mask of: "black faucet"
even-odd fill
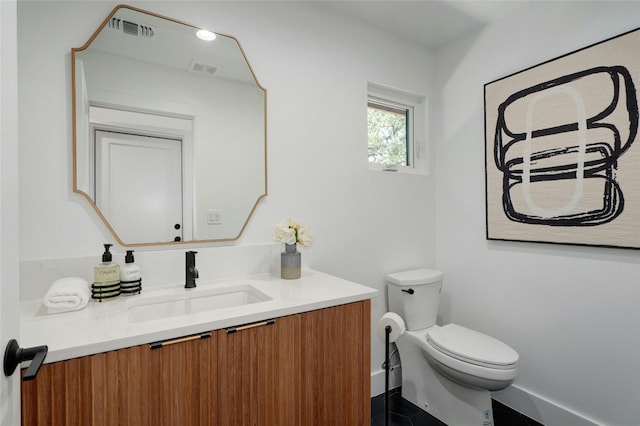
[[[195,266],[195,257],[196,251],[187,251],[186,254],[185,273],[186,277],[185,284],[185,288],[196,288],[196,280],[199,276],[198,271]]]

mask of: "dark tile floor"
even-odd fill
[[[401,397],[400,390],[401,389],[397,388],[390,391],[389,398],[389,426],[446,426],[446,425]],[[371,410],[372,426],[385,426],[384,394],[371,398]]]
[[[390,390],[389,399],[389,426],[448,426],[401,397],[400,388]],[[517,412],[494,400],[493,402],[494,420],[495,426],[545,426]],[[371,398],[371,410],[372,426],[384,426],[385,422],[384,401],[384,394]]]

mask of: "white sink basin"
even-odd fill
[[[130,300],[127,304],[127,318],[129,322],[138,323],[166,318],[234,307],[271,300],[271,298],[249,284],[244,284],[206,289],[198,288],[180,291],[179,293],[166,294]]]

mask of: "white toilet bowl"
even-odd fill
[[[501,341],[473,330],[454,324],[439,326],[435,324],[442,276],[438,271],[414,270],[387,276],[390,310],[399,314],[405,322],[407,330],[396,341],[402,369],[402,396],[414,404],[450,426],[494,426],[490,392],[504,389],[513,383],[517,375],[518,353]]]
[[[509,386],[517,376],[517,353],[503,343],[483,334],[452,324],[442,327],[434,326],[428,329],[416,331],[407,331],[396,340],[402,367],[402,396],[406,399],[450,426],[493,426],[493,416],[491,404],[491,391],[501,390]],[[476,347],[479,351],[472,350],[467,353],[448,346],[437,344],[430,339],[430,335],[449,336],[449,330],[461,335],[472,334],[481,345]],[[491,358],[481,352],[486,349],[490,352],[495,348],[502,356]],[[487,345],[482,344],[486,338]]]
[[[442,327],[434,326],[426,330],[426,336],[419,335],[421,342],[425,342],[424,347],[425,354],[436,370],[451,379],[465,386],[492,391],[496,391],[504,389],[513,383],[517,375],[518,354],[510,347],[494,338],[464,327],[454,324],[449,324]]]

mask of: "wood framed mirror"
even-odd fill
[[[73,159],[73,191],[82,195],[91,205],[119,243],[124,246],[138,246],[192,242],[231,241],[240,237],[258,203],[267,193],[266,148],[266,90],[259,83],[239,42],[230,35],[208,32],[209,40],[203,40],[196,35],[202,28],[126,5],[116,7],[82,47],[72,49]]]

